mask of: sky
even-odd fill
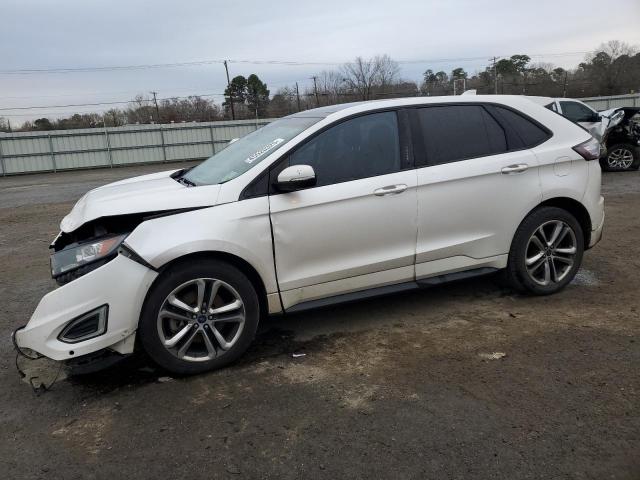
[[[110,106],[57,107],[53,105],[126,101],[155,90],[160,98],[210,93],[220,103],[226,83],[224,65],[217,63],[191,66],[61,73],[8,73],[16,70],[121,66],[228,60],[231,77],[256,73],[274,94],[278,88],[299,82],[301,89],[312,84],[311,75],[356,58],[387,54],[400,63],[402,77],[419,83],[425,69],[450,71],[459,65],[470,73],[484,69],[490,57],[525,53],[533,57],[533,62],[553,63],[566,68],[575,66],[600,44],[614,39],[640,46],[640,0],[375,0],[363,1],[329,0],[307,2],[299,0],[241,1],[191,0],[0,0],[0,116],[10,119],[13,125],[44,116],[54,118],[78,112],[102,111]],[[293,61],[301,66],[238,62]],[[43,109],[19,110],[15,107],[47,106]]]

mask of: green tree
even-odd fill
[[[423,74],[424,82],[427,83],[431,83],[436,81],[437,80],[435,75],[432,69],[427,69]]]
[[[464,79],[468,77],[467,73],[465,72],[463,68],[459,67],[454,69],[451,73],[451,78],[454,79]]]
[[[508,76],[512,76],[525,73],[527,66],[531,59],[528,55],[514,55],[507,59],[503,59],[499,60],[496,64],[496,70],[499,75]],[[491,69],[491,66],[486,68]]]
[[[53,130],[53,125],[49,119],[45,118],[39,118],[41,119],[36,119],[34,122],[34,130],[45,131],[49,130]]]
[[[230,100],[233,99],[234,108],[236,109],[236,118],[240,118],[243,116],[253,117],[256,113],[260,116],[265,116],[266,110],[269,103],[269,91],[266,84],[260,80],[257,75],[252,74],[247,78],[241,75],[235,77],[231,80],[230,84],[225,90],[225,101],[222,105],[228,113],[230,109],[231,104]]]
[[[240,105],[245,103],[247,88],[247,80],[244,76],[240,75],[233,78],[230,83],[224,91],[225,99],[223,106],[226,112],[229,112],[231,107],[231,101],[233,101],[234,105]]]
[[[522,73],[526,71],[527,65],[531,59],[528,55],[514,55],[510,57],[510,60],[514,66],[517,72]]]
[[[517,74],[517,69],[514,63],[509,59],[501,59],[495,64],[495,69],[498,75],[502,75],[504,76]],[[486,68],[491,68],[490,66]]]
[[[435,72],[436,81],[439,83],[443,84],[448,82],[448,76],[444,71],[440,71],[436,73]]]
[[[258,76],[252,73],[247,79],[246,84],[246,91],[245,96],[247,105],[251,112],[255,112],[259,116],[264,117],[269,103],[269,91],[266,84],[260,80]]]

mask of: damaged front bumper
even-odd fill
[[[54,360],[60,361],[72,359],[108,348],[122,354],[132,353],[135,335],[143,302],[149,287],[157,276],[157,272],[119,253],[113,260],[77,279],[60,287],[44,296],[27,324],[13,333],[15,347],[23,353],[27,349]],[[82,318],[94,311],[99,310],[107,305],[104,332],[83,341],[81,335],[76,342],[62,341],[59,337],[72,321]]]

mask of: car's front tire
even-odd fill
[[[607,149],[607,156],[600,163],[604,171],[622,171],[637,170],[640,166],[640,161],[636,147],[630,144],[620,143],[612,146]]]
[[[510,250],[506,275],[511,286],[520,291],[538,295],[546,295],[558,292],[571,282],[580,267],[584,251],[584,236],[581,226],[573,215],[567,211],[556,207],[542,207],[535,210],[525,218],[516,231]]]
[[[234,266],[217,260],[199,259],[178,264],[168,268],[154,284],[144,304],[140,319],[139,336],[143,348],[156,363],[170,372],[183,375],[194,374],[222,367],[234,361],[245,352],[254,337],[260,317],[259,301],[255,288],[246,276]]]

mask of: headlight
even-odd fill
[[[71,245],[66,248],[51,255],[51,268],[52,276],[55,278],[74,270],[103,260],[107,260],[116,254],[117,249],[126,237],[126,235],[119,235],[77,245]]]

